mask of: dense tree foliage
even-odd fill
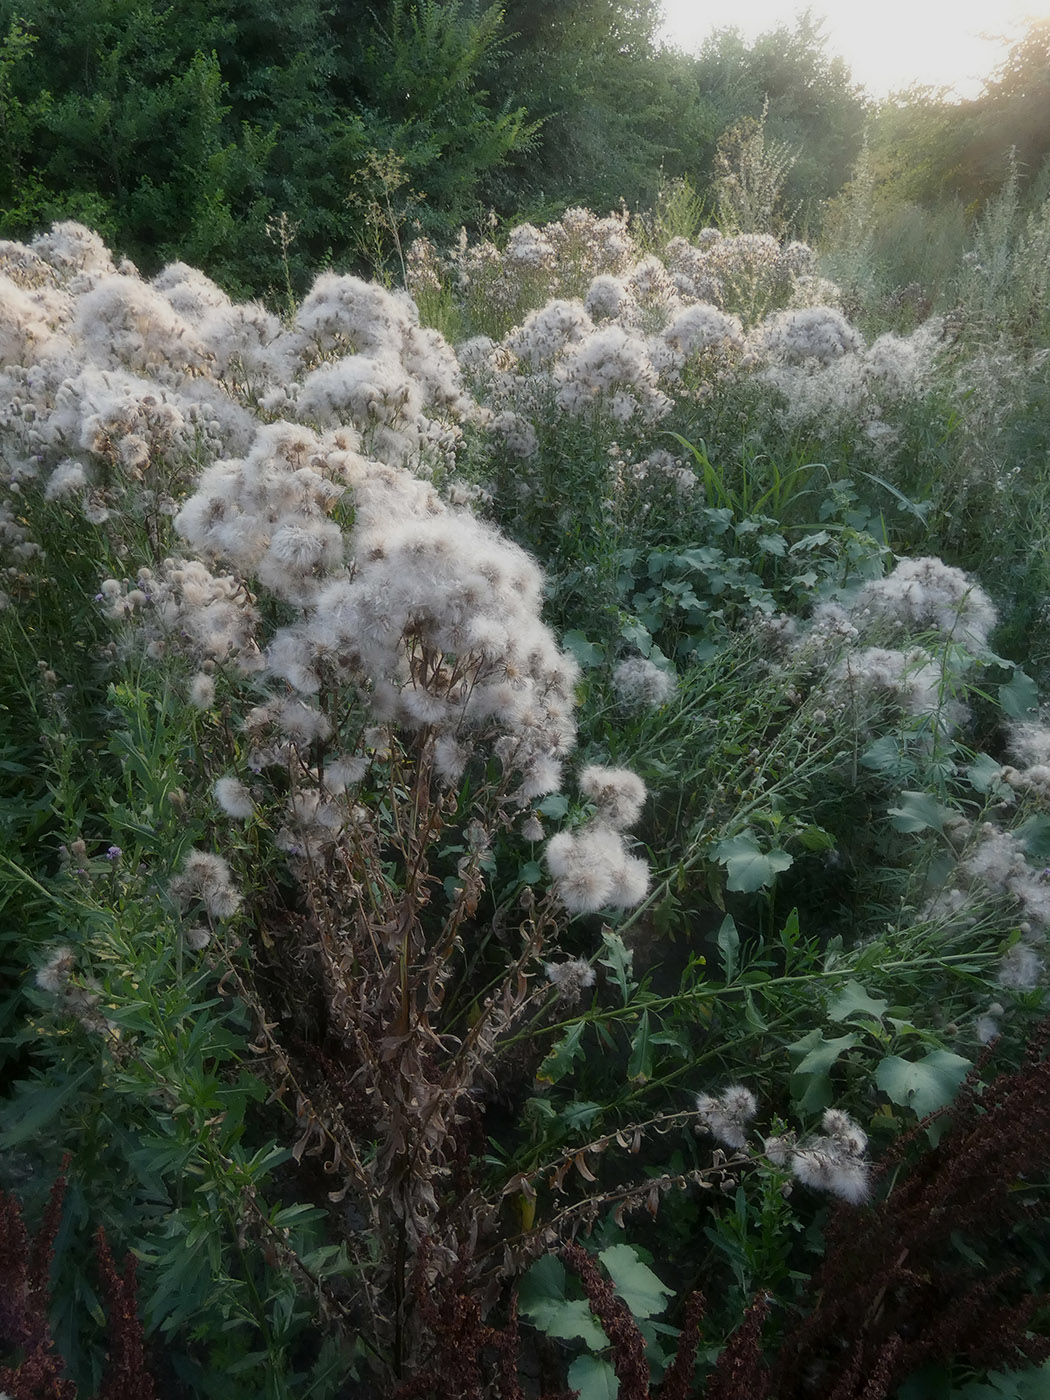
[[[974,208],[1002,184],[1011,147],[1023,182],[1034,177],[1050,149],[1050,21],[1034,22],[977,100],[959,104],[931,91],[912,91],[874,109],[809,14],[747,42],[734,28],[717,31],[694,57],[658,44],[659,0],[290,0],[185,0],[83,0],[0,0],[0,236],[24,237],[59,217],[82,219],[146,269],[176,257],[196,264],[239,294],[303,288],[311,270],[329,260],[398,272],[397,239],[419,228],[442,242],[491,215],[512,219],[554,216],[568,205],[651,207],[670,182],[684,177],[701,196],[707,218],[717,218],[719,164],[764,112],[767,148],[791,154],[780,210],[797,234],[818,233],[827,202],[846,186],[868,131],[874,179],[885,206],[928,206],[949,198]]]
[[[234,285],[259,291],[280,278],[280,251],[267,226],[283,212],[293,224],[299,265],[314,266],[329,252],[347,256],[365,215],[347,204],[355,176],[377,171],[383,195],[403,177],[426,196],[429,224],[447,228],[473,213],[477,175],[528,139],[522,114],[500,107],[478,86],[478,76],[500,33],[501,9],[396,0],[380,9],[344,4],[332,9],[313,0],[285,6],[254,0],[222,4],[141,5],[127,0],[93,0],[73,8],[54,0],[2,0],[0,18],[5,36],[0,84],[4,162],[0,177],[3,232],[14,236],[55,218],[73,216],[91,223],[134,257],[191,259]]]
[[[828,53],[820,24],[807,11],[791,25],[780,25],[748,44],[735,29],[718,30],[703,46],[695,68],[696,82],[713,114],[712,127],[718,134],[759,116],[765,107],[767,137],[791,150],[796,158],[785,183],[784,200],[806,227],[818,222],[821,203],[842,187],[858,157],[871,104],[853,81],[845,61]],[[710,173],[714,150],[704,151],[705,171]]]
[[[550,212],[570,201],[608,209],[624,200],[635,206],[652,204],[662,179],[694,174],[700,153],[712,148],[718,134],[717,117],[698,87],[694,60],[657,46],[654,34],[662,16],[657,0],[577,0],[569,6],[558,0],[507,0],[506,23],[509,34],[505,55],[492,81],[542,122],[538,140],[525,159],[515,159],[493,190],[497,203]]]

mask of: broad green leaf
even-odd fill
[[[861,985],[851,978],[841,990],[830,999],[828,1005],[828,1015],[832,1021],[846,1021],[857,1012],[881,1018],[888,1006],[888,1000],[872,998]]]
[[[1013,834],[1021,840],[1030,863],[1040,865],[1050,864],[1050,818],[1042,814],[1036,814],[1014,829]]]
[[[1009,789],[1002,779],[1003,766],[988,754],[979,753],[973,763],[965,769],[966,776],[973,787],[978,793],[996,796],[1004,795]]]
[[[626,1302],[635,1318],[646,1318],[664,1311],[675,1290],[664,1285],[650,1268],[640,1259],[636,1250],[629,1244],[616,1244],[601,1251],[598,1257],[612,1279],[616,1292]]]
[[[989,1372],[986,1381],[971,1381],[960,1389],[952,1392],[951,1400],[1050,1400],[1050,1362],[1039,1367],[1013,1372]]]
[[[550,794],[537,804],[537,810],[543,815],[554,820],[559,820],[565,816],[569,809],[569,802],[567,797],[560,792]]]
[[[621,623],[620,634],[622,638],[637,648],[643,657],[648,657],[653,647],[653,640],[650,632],[642,623],[635,620],[628,620]]]
[[[569,1388],[578,1391],[580,1400],[616,1400],[619,1388],[619,1382],[611,1363],[603,1358],[585,1354],[578,1357],[569,1368],[567,1378]]]
[[[565,1298],[566,1268],[555,1255],[547,1255],[536,1262],[520,1282],[518,1309],[540,1330],[553,1337],[568,1340],[579,1337],[589,1346],[600,1349],[608,1345],[608,1339],[600,1325],[591,1313],[587,1300]]]
[[[778,848],[765,853],[752,833],[744,832],[737,836],[720,842],[714,848],[714,854],[717,861],[725,866],[728,872],[727,887],[730,891],[752,893],[774,882],[776,874],[789,868],[793,863],[793,856]]]
[[[530,1311],[519,1305],[520,1310],[526,1314],[537,1328],[551,1337],[566,1340],[580,1338],[589,1347],[601,1349],[608,1345],[608,1340],[603,1329],[592,1313],[586,1300],[566,1299],[537,1302]]]
[[[589,641],[583,632],[576,629],[572,629],[563,634],[561,640],[562,646],[572,654],[582,669],[591,669],[601,665],[605,657],[604,648],[600,645]]]
[[[793,1045],[787,1047],[789,1054],[795,1054],[809,1041],[815,1039],[815,1043],[806,1050],[798,1064],[794,1068],[794,1073],[801,1075],[819,1073],[826,1073],[844,1052],[858,1044],[858,1037],[851,1033],[826,1041],[821,1030],[817,1030]]]
[[[1019,668],[1015,668],[1010,682],[999,687],[998,692],[999,701],[1004,711],[1009,717],[1020,720],[1027,720],[1038,714],[1039,700],[1038,688],[1034,680]]]
[[[787,540],[780,534],[760,534],[756,541],[760,552],[780,557],[787,553]]]
[[[858,1037],[851,1033],[831,1040],[826,1040],[821,1029],[815,1029],[800,1040],[787,1047],[788,1053],[799,1061],[792,1074],[790,1083],[792,1096],[803,1114],[816,1113],[829,1106],[834,1096],[829,1072],[841,1055],[858,1043]]]
[[[951,809],[943,807],[928,793],[911,791],[906,791],[901,794],[900,805],[889,809],[894,829],[903,833],[912,833],[927,829],[942,830],[945,820],[952,815]]]
[[[970,1060],[945,1050],[934,1050],[920,1061],[908,1061],[896,1055],[886,1057],[879,1065],[875,1074],[875,1083],[894,1103],[912,1108],[920,1119],[951,1102],[971,1066]]]
[[[833,849],[837,843],[833,834],[818,825],[808,825],[797,832],[797,837],[806,850],[812,852],[819,852]]]

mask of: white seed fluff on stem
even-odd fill
[[[546,977],[556,990],[558,1000],[571,1001],[577,1000],[584,990],[593,986],[596,980],[595,969],[584,959],[570,959],[561,963],[544,963],[544,970]]]
[[[200,902],[211,917],[218,919],[230,919],[241,906],[242,897],[235,887],[229,866],[221,856],[211,852],[194,850],[187,855],[181,872],[172,879],[169,888],[174,899],[184,908],[195,900]]]
[[[746,1147],[747,1125],[757,1112],[757,1102],[752,1092],[742,1085],[731,1085],[718,1096],[699,1094],[696,1101],[698,1114],[715,1138],[725,1145],[735,1149]]]
[[[199,672],[193,678],[190,685],[188,696],[190,704],[199,709],[203,710],[208,709],[213,705],[215,697],[215,683],[212,676],[204,672]]]
[[[643,861],[629,855],[619,832],[597,821],[573,832],[562,832],[551,838],[545,850],[545,859],[555,882],[556,893],[564,906],[572,914],[593,913],[608,907],[627,907],[643,898],[648,888],[648,870]]]
[[[231,776],[225,776],[216,780],[213,786],[213,795],[217,803],[225,814],[237,820],[247,820],[255,813],[255,805],[248,790],[240,780]]]
[[[628,829],[637,822],[645,802],[646,792],[644,781],[631,771],[623,768],[608,768],[592,764],[584,769],[579,778],[579,790],[597,806],[599,819],[618,830]]]
[[[867,1135],[848,1115],[839,1110],[828,1109],[821,1120],[825,1135],[812,1138],[792,1152],[790,1165],[795,1177],[804,1184],[830,1193],[851,1204],[861,1204],[869,1194],[869,1165],[863,1155],[867,1145]]]
[[[614,669],[612,679],[614,687],[625,704],[635,706],[643,705],[656,708],[663,704],[673,695],[677,684],[675,676],[644,657],[633,657],[620,662]]]

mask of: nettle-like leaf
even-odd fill
[[[894,781],[903,781],[915,778],[918,772],[918,765],[902,748],[896,736],[890,734],[882,736],[870,744],[860,757],[860,764],[870,771]]]
[[[939,1049],[931,1052],[920,1061],[909,1061],[895,1055],[886,1057],[877,1067],[874,1083],[896,1104],[912,1108],[920,1119],[951,1102],[971,1067],[971,1061],[946,1050]]]
[[[727,889],[735,892],[752,893],[773,883],[777,874],[787,870],[793,863],[793,857],[787,852],[776,848],[764,852],[752,832],[744,832],[736,836],[717,843],[713,852],[716,860],[727,869]]]

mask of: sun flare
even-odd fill
[[[1028,18],[1050,18],[1049,0],[924,0],[886,0],[877,8],[856,5],[854,0],[826,0],[810,8],[824,19],[829,49],[847,60],[856,80],[876,97],[917,84],[948,87],[960,97],[975,96],[986,76],[999,64]],[[689,0],[664,0],[665,21],[662,34],[666,41],[691,50],[717,29],[736,26],[749,38],[793,20],[807,8],[804,0],[743,0],[728,17],[723,9]]]

